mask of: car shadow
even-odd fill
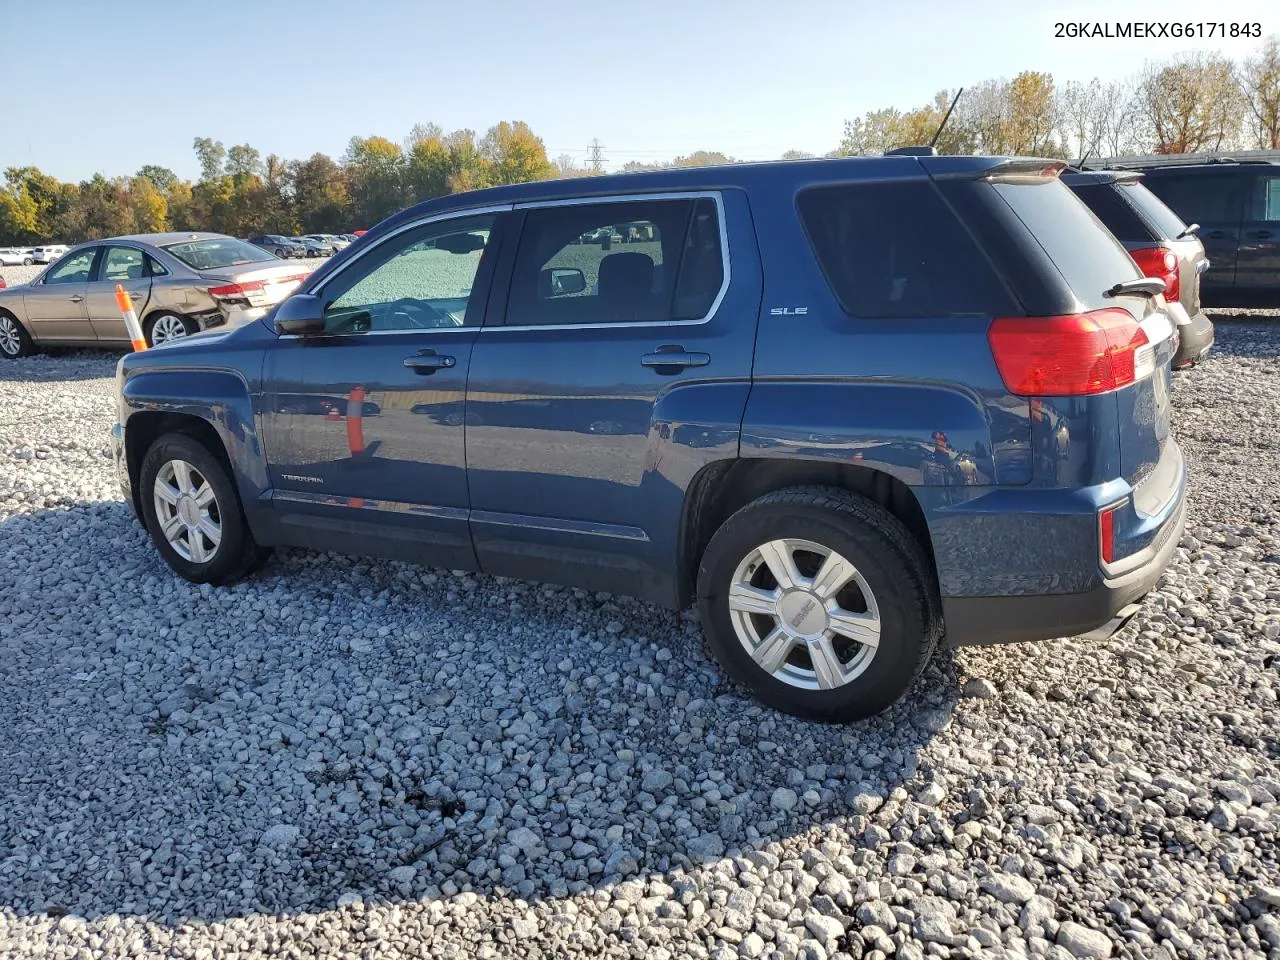
[[[392,563],[291,550],[249,580],[223,590],[191,585],[168,571],[122,501],[18,514],[0,522],[0,562],[14,575],[0,595],[0,783],[0,908],[20,915],[137,916],[168,924],[334,908],[355,898],[425,901],[465,891],[535,900],[604,888],[733,856],[767,857],[780,841],[806,834],[815,844],[833,821],[862,832],[869,812],[913,776],[930,777],[918,759],[921,748],[950,723],[957,694],[952,654],[942,650],[908,698],[880,717],[843,727],[806,723],[759,706],[710,664],[693,619],[631,600]]]

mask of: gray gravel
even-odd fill
[[[843,728],[817,727],[758,708],[708,663],[693,621],[629,600],[396,564],[297,552],[275,559],[257,579],[227,590],[193,587],[168,573],[118,497],[106,452],[114,356],[81,352],[0,364],[0,784],[0,957],[755,957],[1215,957],[1280,956],[1280,747],[1275,720],[1280,680],[1280,467],[1273,440],[1280,417],[1279,334],[1264,324],[1221,324],[1213,359],[1176,381],[1179,432],[1195,472],[1192,524],[1169,574],[1133,624],[1106,644],[1076,641],[941,654],[908,701],[873,722]]]

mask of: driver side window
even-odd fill
[[[325,290],[325,333],[338,334],[452,328],[479,324],[480,318],[469,307],[472,293],[497,215],[483,215],[449,220],[424,225],[385,242],[336,278],[332,287]]]

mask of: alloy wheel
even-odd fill
[[[181,318],[168,314],[158,318],[152,326],[152,344],[158,344],[188,336],[186,328]]]
[[[7,356],[17,356],[21,349],[21,341],[19,332],[15,321],[9,317],[0,315],[0,348]]]
[[[211,561],[216,554],[222,539],[221,509],[211,484],[193,465],[183,460],[172,460],[165,463],[157,473],[153,490],[155,513],[163,536],[179,556],[191,562],[204,563]]]
[[[761,544],[744,557],[733,574],[728,593],[729,614],[737,638],[758,666],[779,681],[805,690],[832,690],[843,686],[861,675],[874,659],[881,635],[881,621],[874,594],[865,578],[850,561],[831,549],[807,540],[779,539]]]

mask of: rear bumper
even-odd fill
[[[1173,359],[1173,365],[1175,369],[1189,366],[1201,360],[1212,346],[1214,341],[1214,328],[1212,322],[1202,310],[1189,319],[1187,323],[1179,325],[1180,345]]]
[[[1101,637],[1120,627],[1133,611],[1127,609],[1150,592],[1165,570],[1181,539],[1185,525],[1186,499],[1180,496],[1173,514],[1162,526],[1159,537],[1122,574],[1112,577],[1104,576],[1096,587],[1081,593],[986,597],[944,597],[942,601],[947,641],[953,645],[985,645],[1049,639],[1090,634]]]

